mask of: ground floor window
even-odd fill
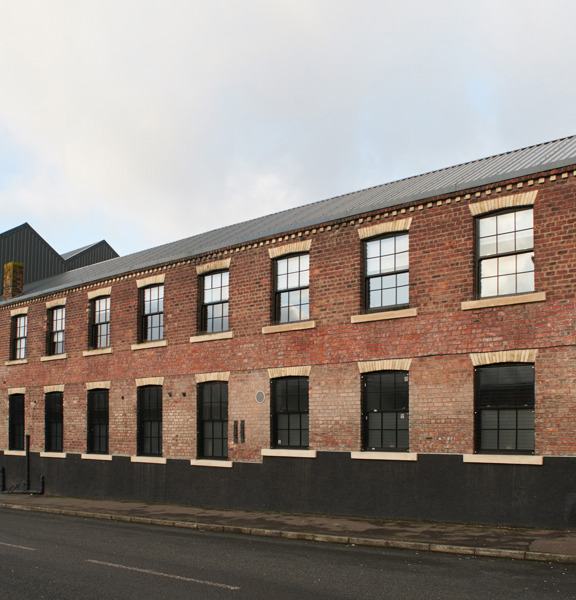
[[[87,453],[108,454],[109,403],[108,396],[109,394],[107,389],[94,389],[88,391],[87,404]]]
[[[308,377],[285,377],[271,380],[272,446],[279,448],[308,448],[309,442],[309,386]]]
[[[409,447],[409,379],[407,371],[382,371],[378,372],[365,373],[362,378],[362,449],[369,451],[408,451]]]
[[[488,453],[534,453],[535,441],[535,426],[534,411],[535,405],[534,382],[534,365],[526,364],[500,364],[478,367],[475,371],[475,405],[476,451]]]
[[[25,415],[24,394],[13,394],[9,396],[9,450],[25,450]]]
[[[228,455],[228,382],[214,381],[198,384],[198,457],[203,458],[227,459]]]
[[[62,452],[63,448],[63,392],[50,392],[45,395],[45,451],[50,452]]]
[[[162,386],[150,385],[152,386],[143,386],[138,388],[137,407],[137,454],[145,456],[162,456]]]

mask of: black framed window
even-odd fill
[[[87,452],[97,454],[108,454],[109,427],[109,394],[108,389],[94,389],[88,391],[87,400]]]
[[[535,445],[535,428],[534,411],[535,407],[534,364],[502,364],[479,367],[475,368],[475,407],[476,453],[518,453],[533,454]]]
[[[278,448],[308,448],[309,442],[309,386],[308,377],[285,377],[271,380],[272,436],[272,446]]]
[[[229,313],[229,271],[221,271],[208,274],[202,277],[201,329],[203,331],[210,333],[228,331],[229,327],[228,317]]]
[[[63,354],[65,350],[65,306],[60,306],[49,310],[48,317],[49,322],[48,339],[48,346],[47,350],[49,355],[54,355]]]
[[[198,457],[205,458],[227,459],[228,455],[228,386],[227,382],[215,381],[198,384]]]
[[[140,341],[143,342],[155,341],[164,339],[164,314],[163,310],[164,300],[164,285],[160,285],[140,289]]]
[[[137,454],[145,456],[162,456],[162,386],[151,385],[139,387],[137,394]]]
[[[110,346],[110,296],[93,299],[90,304],[90,339],[89,344],[92,349],[106,348]]]
[[[50,452],[62,452],[63,446],[63,392],[50,392],[45,395],[45,451]]]
[[[407,232],[370,240],[365,242],[365,310],[374,311],[392,307],[409,305],[409,236]]]
[[[19,315],[12,318],[11,323],[11,329],[12,333],[11,338],[11,347],[10,356],[11,360],[20,360],[26,358],[27,325],[27,315]]]
[[[362,376],[362,450],[379,451],[408,451],[409,447],[409,379],[407,371],[384,371],[367,373]]]
[[[287,323],[309,320],[309,253],[305,253],[275,260],[275,320],[280,323]]]
[[[534,281],[533,208],[484,216],[477,219],[477,245],[479,297],[485,297],[498,296],[533,292],[535,288]]]
[[[9,442],[8,444],[9,450],[25,450],[25,411],[24,394],[13,394],[9,396]]]

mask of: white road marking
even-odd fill
[[[35,551],[37,549],[28,547],[17,545],[0,542],[0,545],[3,546],[14,548],[31,551]]]
[[[180,576],[160,572],[117,564],[94,560],[87,559],[87,562],[117,568],[153,575],[161,576],[184,581],[196,583],[232,590],[239,590],[240,588],[236,586],[232,586],[225,584]]]

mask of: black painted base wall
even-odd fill
[[[235,463],[232,468],[191,467],[188,460],[168,460],[166,465],[132,463],[128,457],[113,457],[112,461],[81,460],[80,455],[68,455],[66,459],[40,457],[37,453],[31,453],[31,489],[38,489],[41,474],[45,476],[46,494],[174,503],[210,507],[388,518],[394,519],[554,528],[576,528],[576,458],[544,458],[544,466],[537,466],[463,463],[461,455],[419,455],[417,462],[351,460],[348,453],[319,452],[316,459],[265,457],[263,464]],[[0,466],[5,468],[7,490],[22,483],[25,477],[25,457],[0,455]]]

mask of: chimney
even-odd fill
[[[5,300],[9,300],[23,293],[24,265],[21,263],[15,262],[11,262],[4,265],[3,295]]]

